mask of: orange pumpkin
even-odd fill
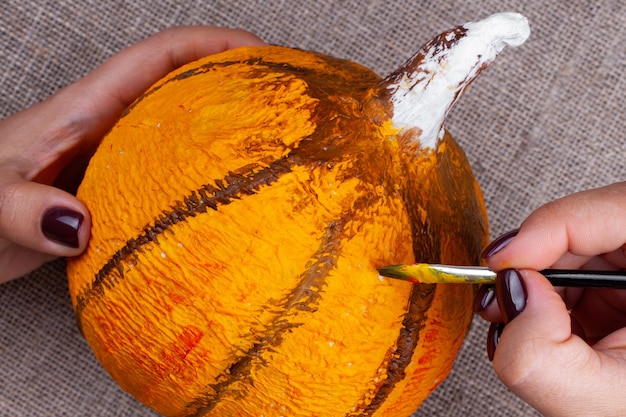
[[[101,364],[123,388],[151,408],[167,416],[409,416],[448,373],[470,323],[473,287],[458,285],[414,285],[379,277],[375,268],[392,263],[429,262],[476,264],[487,237],[486,217],[480,192],[463,152],[443,128],[443,119],[456,98],[506,43],[521,43],[528,34],[524,17],[506,13],[450,30],[427,44],[400,69],[384,79],[355,63],[316,53],[275,46],[236,49],[205,58],[178,69],[159,82],[133,103],[103,141],[91,162],[78,194],[93,213],[92,237],[85,254],[68,262],[70,290],[79,326]]]

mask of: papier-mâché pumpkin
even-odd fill
[[[504,46],[521,44],[529,34],[526,20],[518,14],[502,14],[452,29],[427,43],[411,60],[384,80],[355,63],[320,54],[276,46],[241,48],[208,57],[182,67],[161,80],[135,101],[103,140],[88,169],[78,195],[89,207],[93,216],[92,236],[85,254],[68,262],[70,289],[80,328],[101,364],[123,388],[151,408],[167,416],[409,416],[448,373],[470,323],[473,287],[457,285],[414,285],[379,277],[375,267],[396,263],[425,262],[477,264],[488,230],[480,192],[463,152],[443,128],[443,120],[455,99]]]

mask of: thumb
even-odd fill
[[[572,321],[562,298],[542,274],[532,271],[513,271],[520,283],[510,285],[511,278],[502,280],[499,275],[496,285],[498,301],[506,319],[510,320],[504,327],[493,358],[494,370],[503,383],[514,393],[546,416],[612,416],[618,410],[623,410],[626,400],[618,388],[622,386],[621,374],[626,364],[620,364],[618,359],[597,352],[582,339],[572,333]],[[522,307],[518,315],[512,314],[511,303],[507,288],[516,288],[518,301],[520,289],[526,293],[526,305]]]
[[[595,189],[579,192],[548,203],[533,212],[523,223],[519,231],[514,238],[512,233],[505,234],[492,243],[487,249],[484,255],[490,268],[497,271],[507,268],[515,268],[541,270],[549,267],[558,268],[578,268],[594,256],[620,250],[626,241],[626,181]]]
[[[74,256],[80,254],[85,248],[89,236],[90,218],[87,208],[72,195],[58,188],[24,180],[10,175],[4,175],[0,181],[0,240],[3,251],[4,277],[8,272],[8,266],[13,272],[8,275],[14,277],[19,276],[21,272],[28,272],[47,260],[60,256]]]

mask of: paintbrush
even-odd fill
[[[393,265],[382,267],[377,269],[381,276],[408,281],[416,284],[423,283],[427,284],[448,283],[483,284],[493,284],[497,274],[485,267],[471,266],[457,266],[434,264],[418,263],[410,265]],[[605,288],[626,289],[626,271],[600,271],[553,269],[546,269],[539,272],[543,275],[555,286],[572,287]]]

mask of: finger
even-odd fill
[[[587,345],[584,340],[572,333],[571,318],[560,296],[543,276],[533,271],[521,271],[527,296],[526,305],[522,312],[506,324],[500,336],[493,360],[494,370],[502,381],[518,396],[547,416],[571,415],[573,409],[579,415],[614,415],[610,412],[625,402],[621,393],[615,394],[615,386],[621,386],[621,373],[626,364],[617,362],[614,356],[600,354]]]
[[[0,183],[0,239],[12,242],[21,247],[55,256],[70,256],[77,255],[83,251],[88,239],[90,224],[90,218],[87,209],[72,195],[56,188],[32,182],[28,182],[5,174]]]
[[[248,32],[232,29],[205,27],[179,27],[166,30],[126,49],[108,60],[103,65],[75,83],[61,90],[47,100],[0,122],[0,130],[4,132],[2,143],[3,154],[0,167],[6,167],[10,163],[26,180],[36,179],[50,184],[62,168],[79,153],[92,151],[102,137],[126,107],[155,82],[177,67],[200,57],[242,45],[264,45],[261,40]]]
[[[573,194],[545,205],[533,212],[523,223],[517,235],[505,246],[487,259],[488,266],[497,271],[509,268],[540,270],[551,266],[576,268],[587,262],[589,258],[619,249],[626,241],[626,183],[618,183],[606,187]]]
[[[487,284],[480,287],[475,297],[473,305],[473,311],[478,314],[484,319],[491,322],[502,322],[503,320],[501,313],[496,300],[494,285]]]
[[[498,306],[496,301],[494,302],[482,311],[478,313],[481,317],[487,321],[494,323],[503,322],[504,319]]]

